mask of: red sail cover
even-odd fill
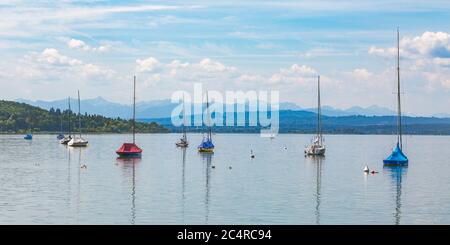
[[[137,146],[136,144],[132,143],[125,143],[115,152],[118,154],[133,154],[142,153],[142,149]]]

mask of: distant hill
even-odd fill
[[[354,115],[371,116],[385,116],[396,115],[396,112],[390,109],[383,107],[381,107],[374,105],[365,108],[357,106],[351,107],[347,109],[337,109],[330,106],[324,106],[321,108],[322,112],[323,115],[328,116],[350,116]],[[306,110],[304,111],[316,112],[318,108],[308,108],[303,110]]]
[[[322,116],[323,129],[325,133],[338,134],[396,134],[396,116],[340,116],[334,117],[326,116]],[[317,113],[306,111],[283,110],[279,112],[280,124],[280,133],[315,133],[316,127]],[[450,135],[450,118],[422,117],[411,117],[407,116],[403,118],[403,129],[405,134],[420,134],[443,135]],[[244,132],[257,133],[261,128],[247,126],[243,127],[215,127],[214,132]],[[156,122],[170,129],[175,132],[181,129],[178,127],[174,127],[171,122],[171,118],[159,118],[155,119],[139,119],[140,121],[151,122]],[[203,127],[189,127],[188,130],[193,131],[202,131]],[[226,115],[218,115],[218,117],[226,121]],[[199,116],[191,116],[191,122],[195,117],[199,118]],[[245,116],[248,118],[248,111]],[[236,118],[239,115],[235,114]]]
[[[82,111],[91,114],[101,115],[114,118],[118,117],[123,118],[131,118],[132,106],[111,102],[101,97],[98,97],[93,99],[88,99],[82,100]],[[160,100],[141,102],[137,103],[136,108],[137,115],[142,118],[166,118],[171,116],[171,112],[177,105],[167,99],[165,100]],[[322,114],[328,116],[348,116],[353,115],[376,116],[394,115],[397,113],[387,108],[374,105],[365,108],[356,106],[346,109],[339,109],[328,106],[322,106]],[[33,101],[22,99],[18,99],[17,102],[25,103],[49,110],[51,108],[64,110],[68,108],[68,103],[67,99],[51,101],[43,101],[41,100]],[[294,103],[288,102],[281,102],[279,106],[279,110],[305,111],[316,112],[317,108],[303,108]],[[76,100],[72,99],[71,102],[74,107],[76,103]]]
[[[68,119],[70,114],[72,121],[71,127],[73,131],[78,131],[78,124],[75,120],[78,115],[67,110],[52,109],[48,110],[22,103],[0,100],[0,132],[17,133],[27,132],[31,128],[33,132],[59,132],[61,128],[61,119],[63,119],[63,130],[66,131],[68,127]],[[131,132],[132,124],[130,120],[118,119],[113,119],[98,115],[84,114],[81,117],[83,132],[105,132],[118,133]],[[169,130],[155,123],[144,123],[140,122],[136,124],[137,132],[148,133],[167,132]]]

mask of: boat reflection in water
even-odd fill
[[[395,220],[394,221],[396,225],[400,225],[401,215],[401,202],[402,184],[403,178],[406,177],[407,173],[407,167],[405,166],[384,166],[383,168],[383,172],[387,174],[391,177],[392,181],[391,183],[395,189],[395,209],[394,216]]]
[[[321,197],[322,197],[321,193],[321,189],[322,165],[325,158],[324,156],[316,155],[317,156],[312,155],[307,158],[309,163],[314,165],[315,179],[315,186],[316,186],[314,195],[315,197],[315,209],[314,213],[315,213],[316,224],[319,225],[320,223],[320,211]]]
[[[211,180],[210,179],[212,166],[213,154],[207,153],[199,152],[199,155],[201,155],[205,171],[205,224],[208,224],[209,214],[210,190],[210,184]]]
[[[136,214],[136,203],[135,205],[136,197],[136,165],[141,161],[140,157],[131,158],[133,157],[118,157],[116,160],[118,165],[122,167],[126,176],[124,176],[128,179],[131,179],[131,190],[130,195],[131,199],[130,222],[133,226],[135,224]]]
[[[81,189],[82,187],[82,182],[81,178],[82,176],[81,172],[87,168],[86,164],[82,164],[82,157],[84,149],[77,147],[79,148],[73,148],[69,147],[68,150],[69,154],[68,171],[68,181],[70,185],[70,181],[71,178],[70,173],[70,167],[71,169],[70,162],[71,162],[70,158],[70,154],[77,154],[78,156],[78,165],[75,166],[78,168],[77,176],[77,180],[76,187],[77,185],[76,204],[76,224],[79,224],[80,212],[80,204],[82,203],[82,199],[81,197],[82,193],[83,193]]]
[[[182,156],[182,168],[181,166],[182,171],[181,180],[182,180],[181,193],[182,211],[183,224],[185,224],[185,200],[186,202],[185,193],[185,181],[186,157],[186,147],[181,147],[180,149]]]

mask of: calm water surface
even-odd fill
[[[198,154],[195,147],[201,140],[201,134],[188,135],[191,145],[187,150],[177,149],[174,144],[180,135],[174,134],[137,135],[138,144],[145,150],[141,160],[118,160],[114,152],[130,135],[87,135],[90,145],[86,148],[69,148],[58,143],[55,135],[35,135],[32,141],[26,141],[19,135],[0,135],[0,224],[450,224],[450,136],[406,136],[404,141],[410,164],[408,168],[383,168],[382,159],[388,155],[395,140],[395,136],[375,136],[341,135],[326,136],[327,152],[324,158],[303,157],[303,148],[310,141],[311,135],[279,135],[276,139],[261,138],[257,135],[243,134],[220,134],[213,136],[217,148],[213,155]],[[380,172],[374,175],[366,175],[361,171],[365,165]],[[254,160],[249,157],[252,148],[256,156]]]

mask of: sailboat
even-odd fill
[[[320,90],[320,76],[318,76],[318,97],[317,118],[317,133],[316,137],[312,140],[312,144],[309,146],[305,148],[305,155],[314,155],[323,156],[325,153],[325,147],[323,143],[322,127],[321,122],[321,111]]]
[[[207,116],[208,120],[207,124],[208,130],[206,137],[204,135],[203,138],[202,142],[198,147],[198,151],[201,152],[209,153],[213,153],[214,149],[214,145],[212,141],[212,130],[210,124],[209,109],[208,92],[207,90],[206,97],[206,107],[208,118]]]
[[[132,124],[133,142],[131,143],[123,143],[122,145],[116,152],[119,156],[120,157],[141,157],[142,151],[142,149],[138,147],[135,143],[135,108],[136,80],[136,76],[134,76],[133,98],[133,115]]]
[[[79,111],[78,112],[79,130],[79,135],[78,137],[74,135],[74,137],[68,142],[68,146],[75,147],[83,147],[87,146],[88,142],[88,141],[82,138],[81,133],[81,117],[80,98],[80,94],[78,89],[78,107]]]
[[[179,141],[175,143],[177,147],[188,147],[189,144],[187,139],[186,130],[185,124],[186,124],[185,114],[185,110],[184,95],[183,97],[183,129],[182,127],[183,134]]]
[[[32,140],[33,136],[31,130],[32,130],[31,127],[32,129],[31,122],[31,117],[30,115],[29,120],[30,127],[29,131],[30,129],[29,133],[27,133],[24,137],[25,140]],[[30,112],[29,115],[31,114]]]
[[[400,70],[399,61],[400,57],[399,44],[399,31],[397,28],[397,114],[398,112],[397,119],[397,143],[393,150],[393,152],[387,158],[383,160],[384,165],[393,165],[395,166],[408,165],[408,160],[407,156],[403,153],[402,148],[402,130],[401,111],[401,107],[400,84]]]
[[[68,99],[68,116],[69,114],[68,121],[68,136],[63,137],[65,138],[60,139],[60,143],[63,144],[68,144],[71,139],[72,139],[71,132],[71,114],[72,114],[70,102],[70,96]]]

